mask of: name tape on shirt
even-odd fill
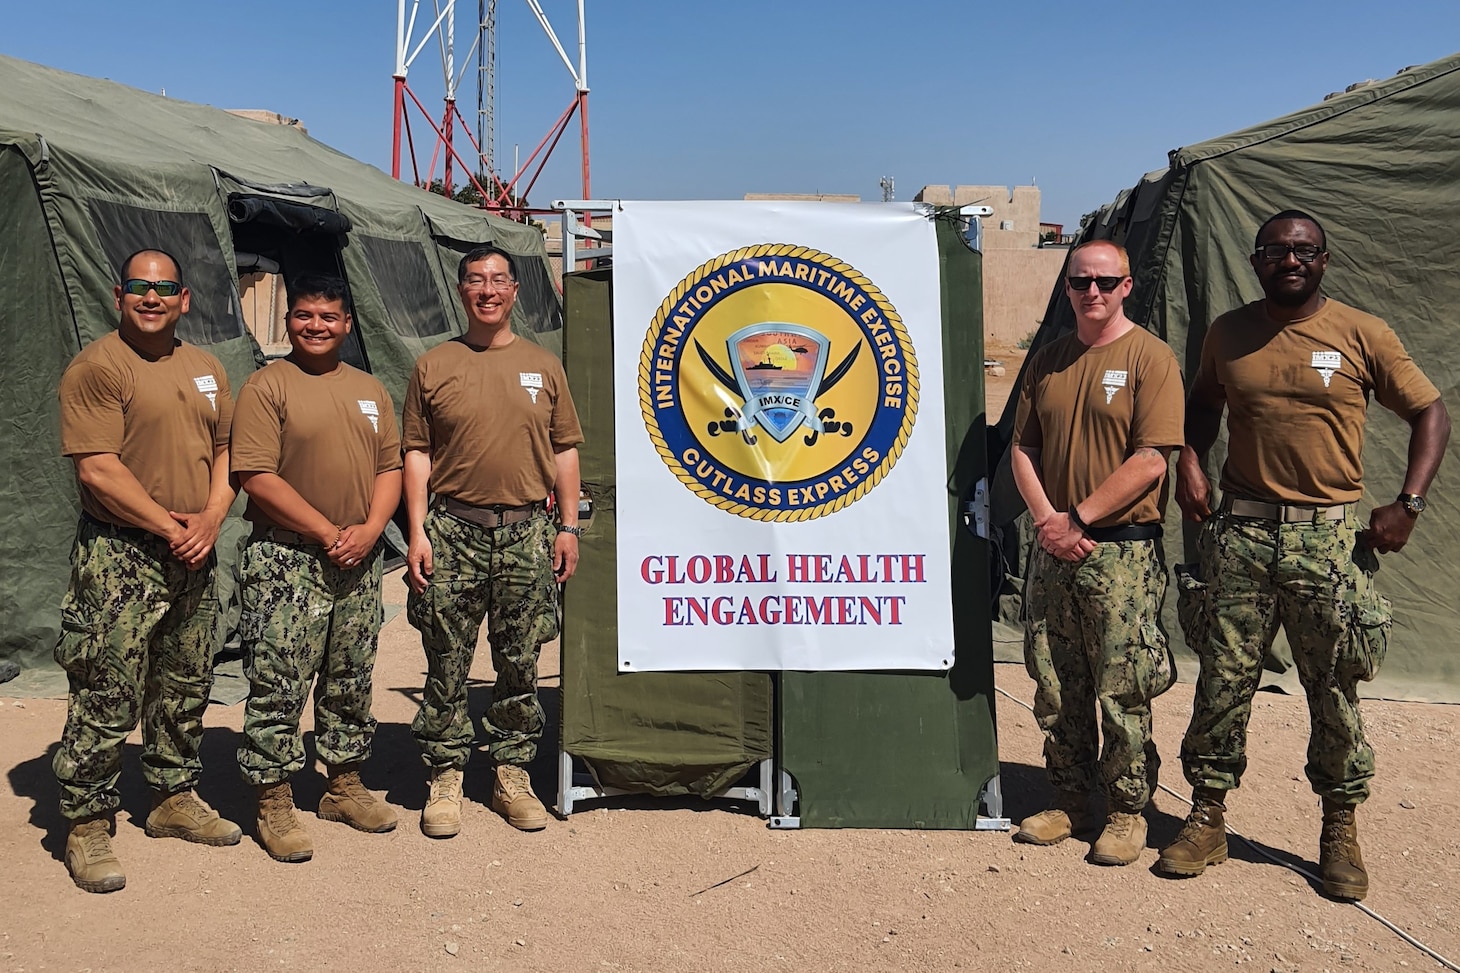
[[[537,401],[538,393],[544,386],[542,374],[537,372],[519,372],[520,385],[528,392],[533,403]]]
[[[362,414],[368,418],[374,431],[378,432],[379,410],[377,403],[372,400],[356,400]]]
[[[1115,393],[1121,388],[1126,386],[1128,378],[1128,370],[1111,370],[1105,371],[1102,385],[1106,394],[1106,403],[1110,404]]]
[[[1330,387],[1332,376],[1343,366],[1343,359],[1341,353],[1334,351],[1313,351],[1311,358],[1311,366],[1318,371],[1323,380],[1325,388]]]
[[[211,374],[196,376],[193,380],[198,391],[207,397],[214,411],[217,412],[216,401],[218,386],[216,378]]]

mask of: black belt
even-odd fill
[[[1159,539],[1164,535],[1161,524],[1136,524],[1096,528],[1089,528],[1084,531],[1091,540],[1098,542],[1138,541]]]
[[[289,546],[305,546],[322,547],[319,543],[311,537],[294,531],[276,527],[265,527],[256,525],[251,535],[250,540],[262,539]]]
[[[520,505],[496,505],[478,506],[467,504],[451,497],[437,495],[434,507],[448,515],[480,527],[492,529],[526,521],[536,514],[545,510],[545,504],[541,501]]]
[[[88,513],[83,511],[81,516],[83,521],[100,532],[107,535],[137,541],[164,541],[161,537],[142,527],[117,525],[100,519]]]

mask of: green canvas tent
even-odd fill
[[[305,270],[339,273],[352,285],[356,331],[345,358],[377,374],[400,407],[410,369],[419,353],[465,329],[453,282],[460,253],[490,241],[519,257],[520,294],[513,329],[560,352],[561,308],[540,232],[419,190],[313,140],[297,127],[275,125],[0,56],[0,341],[5,349],[0,382],[0,434],[5,460],[0,485],[0,655],[29,668],[50,667],[77,510],[72,464],[60,457],[56,389],[62,369],[81,347],[116,326],[112,293],[117,262],[138,248],[157,245],[178,255],[194,300],[178,334],[219,356],[235,389],[263,359],[244,325],[237,284],[241,269],[276,265],[284,279]],[[240,536],[237,522],[218,545],[224,561]],[[219,571],[225,600],[231,571]]]
[[[1116,240],[1130,251],[1134,288],[1125,312],[1171,344],[1189,378],[1194,374],[1208,323],[1222,312],[1263,296],[1247,260],[1260,222],[1280,209],[1295,208],[1310,213],[1325,226],[1332,258],[1323,284],[1327,294],[1387,319],[1454,412],[1460,368],[1460,343],[1453,334],[1460,294],[1460,54],[1337,94],[1309,109],[1170,153],[1169,167],[1148,174],[1101,211],[1079,238]],[[1377,584],[1395,604],[1396,623],[1383,671],[1363,692],[1382,697],[1453,701],[1460,699],[1460,660],[1453,651],[1453,633],[1460,629],[1460,606],[1452,596],[1460,527],[1460,472],[1452,460],[1441,472],[1414,537],[1402,553],[1385,557]],[[1363,509],[1392,500],[1401,487],[1410,429],[1381,407],[1369,412],[1364,455],[1366,494]],[[1011,615],[1021,562],[1010,526],[1022,509],[1004,457],[994,495],[994,522],[1005,525],[1006,612]],[[1057,285],[1032,348],[1040,347],[1074,328],[1073,311]],[[1193,536],[1172,502],[1165,527],[1168,563],[1195,560]],[[1285,645],[1278,645],[1268,665],[1286,687],[1297,687]],[[1001,444],[1009,442],[1015,409],[1012,396],[993,437]],[[1190,653],[1180,656],[1180,677],[1192,681],[1198,668]],[[1225,431],[1210,459],[1214,477],[1225,454]],[[1175,634],[1173,595],[1167,606],[1169,628]]]

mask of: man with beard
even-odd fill
[[[1319,288],[1329,260],[1324,230],[1312,216],[1289,209],[1273,216],[1260,227],[1251,261],[1266,297],[1217,318],[1208,331],[1187,404],[1184,445],[1178,463],[1177,500],[1187,518],[1203,524],[1198,538],[1199,574],[1184,593],[1187,636],[1201,663],[1191,722],[1181,749],[1185,775],[1194,788],[1193,809],[1177,839],[1161,853],[1159,868],[1172,875],[1196,875],[1227,858],[1224,793],[1238,787],[1245,767],[1246,730],[1264,656],[1282,624],[1311,713],[1306,776],[1323,803],[1319,875],[1324,893],[1339,900],[1362,900],[1369,886],[1357,839],[1355,808],[1368,797],[1375,758],[1363,732],[1356,682],[1373,678],[1383,657],[1391,622],[1388,602],[1373,589],[1376,554],[1397,552],[1407,543],[1448,442],[1450,418],[1435,386],[1421,373],[1386,322],[1325,296]],[[1367,529],[1360,528],[1352,507],[1363,495],[1361,455],[1369,394],[1411,426],[1408,467],[1397,500],[1373,509]],[[1214,508],[1202,461],[1216,440],[1224,408],[1228,411],[1229,451],[1221,473],[1222,501]]]

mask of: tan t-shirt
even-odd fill
[[[448,341],[425,353],[416,362],[404,402],[403,441],[405,450],[423,450],[431,456],[430,490],[472,505],[521,505],[546,499],[556,477],[554,454],[582,443],[581,429],[560,361],[541,347],[519,337],[504,347],[476,350],[459,339]]]
[[[305,501],[338,526],[362,524],[368,517],[377,474],[401,468],[401,450],[393,403],[378,379],[345,363],[328,375],[311,375],[287,359],[274,362],[251,375],[240,390],[233,426],[230,456],[233,471],[275,473],[292,486]],[[244,516],[255,524],[270,526],[270,519],[251,498]]]
[[[1138,325],[1108,345],[1087,347],[1072,333],[1037,351],[1029,364],[1022,385],[1014,429],[1014,444],[1041,451],[1040,461],[1046,493],[1055,510],[1066,511],[1088,497],[1140,447],[1179,447],[1183,442],[1184,403],[1180,369],[1170,346]],[[1130,505],[1090,524],[1094,527],[1160,523],[1164,515],[1164,475]]]
[[[143,356],[126,343],[116,331],[92,342],[73,359],[62,376],[59,389],[62,455],[73,456],[97,453],[116,453],[152,498],[166,509],[184,514],[202,510],[209,497],[215,449],[228,443],[233,402],[226,373],[216,357],[192,345],[178,342],[169,356],[154,360]],[[99,520],[123,526],[134,526],[107,508],[89,489],[78,483],[84,512]]]
[[[1194,401],[1228,408],[1229,451],[1221,476],[1222,491],[1257,500],[1305,504],[1337,504],[1357,501],[1362,495],[1362,452],[1369,393],[1406,421],[1438,399],[1440,393],[1411,360],[1394,331],[1382,320],[1330,298],[1314,315],[1285,325],[1268,318],[1261,300],[1221,315],[1208,330],[1191,393]]]

